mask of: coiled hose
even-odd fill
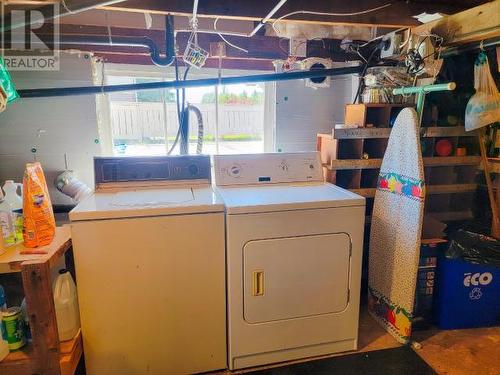
[[[196,154],[202,154],[203,143],[204,129],[202,114],[199,108],[189,103],[186,108],[182,114],[182,121],[180,129],[180,154],[188,154],[189,152],[188,148],[189,138],[189,112],[191,111],[197,116],[198,132]]]

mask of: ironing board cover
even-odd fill
[[[420,248],[420,244],[424,207],[425,190],[423,164],[420,147],[418,117],[414,108],[404,108],[398,115],[391,133],[382,163],[378,180],[371,225],[369,256],[369,287],[368,306],[370,314],[390,333],[401,343],[407,343],[410,337]]]

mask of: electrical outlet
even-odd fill
[[[289,54],[290,56],[303,57],[307,57],[307,39],[303,38],[290,38],[289,43]]]

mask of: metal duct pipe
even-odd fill
[[[127,0],[109,0],[105,1],[87,0],[78,0],[72,1],[66,0],[63,6],[60,6],[59,13],[51,17],[47,17],[46,20],[62,17],[66,15],[73,14],[93,9],[98,7],[107,6],[126,1]],[[39,11],[43,14],[49,14],[53,13],[53,4],[49,4],[37,8],[31,9]],[[1,31],[3,32],[22,27],[26,26],[28,24],[25,22],[21,22],[14,25],[10,25],[4,28],[2,26]]]
[[[111,85],[56,88],[24,89],[18,91],[21,98],[52,97],[84,95],[97,94],[126,91],[130,91],[171,88],[176,89],[200,87],[233,84],[295,80],[309,78],[315,78],[360,73],[363,68],[360,66],[339,68],[282,73],[252,75],[232,77],[213,78],[192,80],[142,83],[136,84]]]

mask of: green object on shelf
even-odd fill
[[[19,98],[19,95],[16,90],[14,83],[13,83],[10,75],[5,66],[4,60],[0,56],[0,85],[7,97],[7,104]]]
[[[419,116],[419,119],[421,122],[423,110],[425,98],[425,94],[429,92],[450,91],[455,90],[456,86],[455,82],[448,83],[436,84],[424,86],[415,87],[417,86],[397,88],[393,90],[393,95],[405,95],[416,94],[416,110]]]

